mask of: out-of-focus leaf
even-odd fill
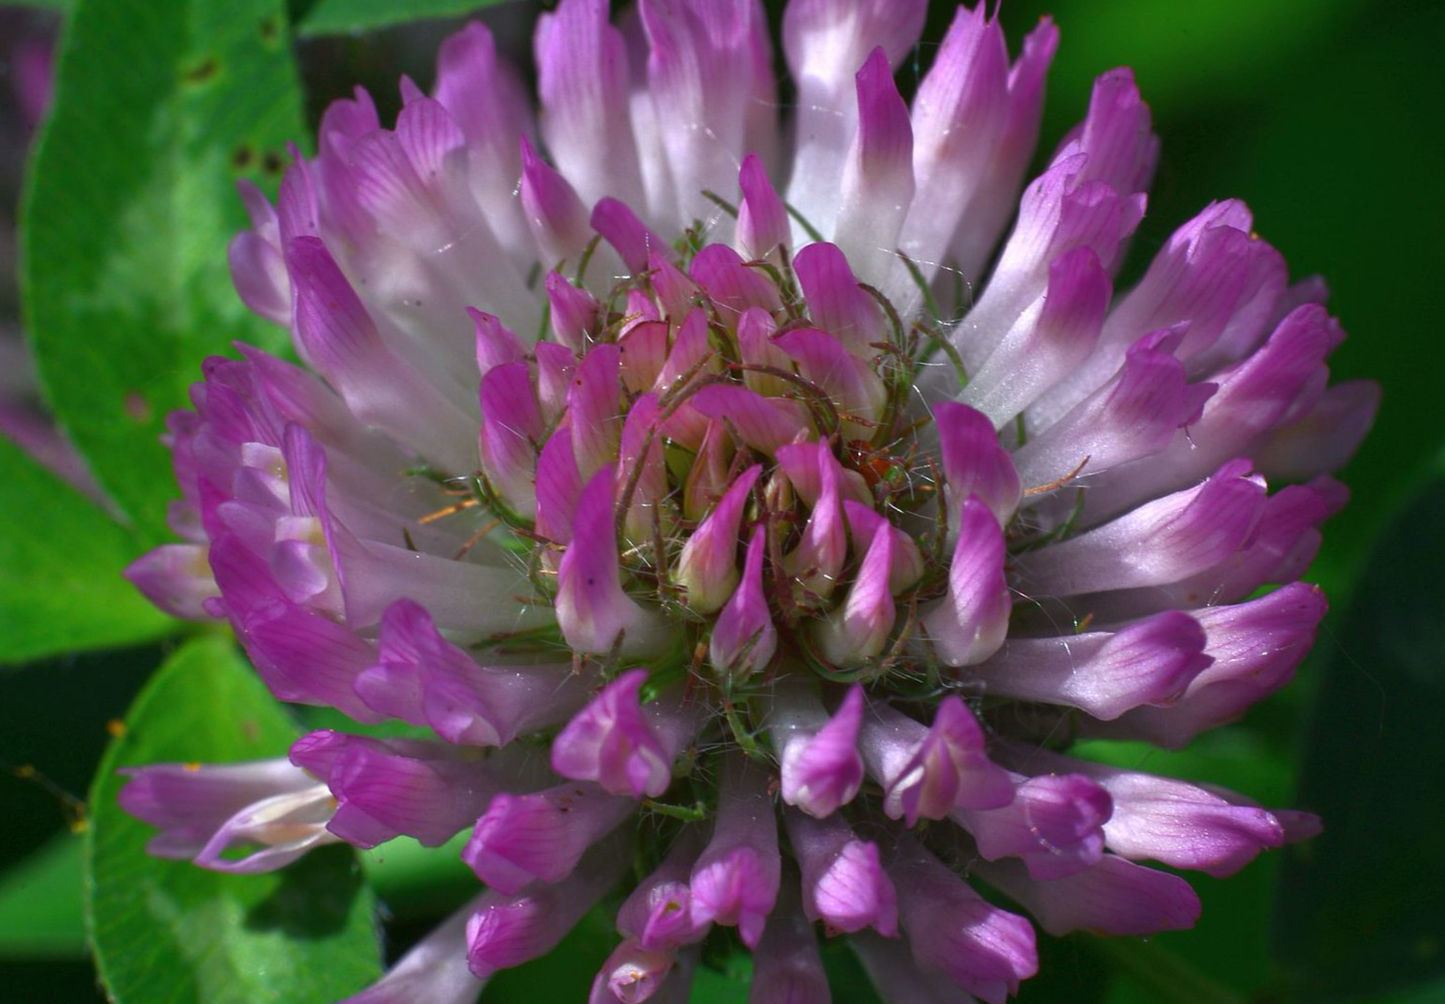
[[[372,849],[360,852],[359,857],[367,879],[384,905],[389,918],[403,921],[435,917],[439,911],[456,909],[479,891],[475,875],[462,860],[461,852],[470,836],[470,832],[463,832],[440,848],[426,848],[410,837],[399,837]]]
[[[1349,609],[1316,653],[1313,671],[1322,677],[1301,776],[1300,803],[1324,816],[1325,832],[1286,861],[1275,921],[1279,950],[1296,971],[1302,995],[1311,1000],[1344,1000],[1389,990],[1405,993],[1424,982],[1438,983],[1445,972],[1445,914],[1439,902],[1445,879],[1439,836],[1445,829],[1445,733],[1445,579],[1440,576],[1440,556],[1445,554],[1445,478],[1437,474],[1394,519],[1375,547]]]
[[[82,904],[82,841],[77,835],[62,834],[30,856],[9,868],[0,878],[0,957],[78,957],[84,955],[85,943]]]
[[[1112,969],[1125,979],[1118,980],[1107,999],[1110,1004],[1226,1004],[1243,1004],[1244,998],[1218,983],[1212,976],[1202,971],[1154,939],[1089,937],[1089,948],[1110,962]]]
[[[20,663],[63,652],[126,645],[163,635],[177,622],[153,608],[120,574],[139,549],[133,538],[96,505],[36,463],[7,440],[0,438],[0,468],[6,472],[4,489],[0,493],[0,664]]]
[[[77,0],[61,44],[53,110],[29,172],[22,285],[27,324],[45,391],[56,413],[104,486],[148,542],[163,538],[166,504],[176,493],[166,452],[158,441],[166,412],[185,403],[185,388],[199,378],[200,360],[239,338],[275,347],[282,333],[246,312],[230,285],[226,243],[247,221],[234,187],[235,178],[275,176],[283,163],[285,141],[302,137],[299,94],[282,0]]]
[[[403,4],[390,0],[313,0],[296,22],[295,32],[302,37],[356,32],[384,27],[410,20],[455,16],[502,3],[508,0],[416,0]]]
[[[279,872],[253,876],[226,875],[146,855],[145,846],[155,830],[123,813],[117,803],[121,767],[164,761],[236,761],[282,755],[296,734],[289,719],[225,638],[205,637],[188,642],[152,679],[127,715],[124,734],[107,751],[92,791],[86,884],[89,930],[99,973],[118,1004],[252,1004],[257,1001],[316,1002],[335,1000],[361,989],[379,970],[372,897],[349,849],[328,847]]]

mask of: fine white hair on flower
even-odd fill
[[[1239,201],[1211,203],[1164,242],[1132,289],[1115,288],[1120,262],[1143,213],[1160,146],[1130,70],[1099,76],[1086,115],[1034,178],[1026,178],[1058,32],[1043,20],[1013,54],[986,6],[961,8],[909,101],[894,78],[923,30],[922,0],[792,0],[780,39],[797,101],[780,107],[766,20],[758,0],[644,0],[612,21],[606,0],[564,0],[538,20],[536,108],[486,28],[472,23],[444,42],[431,95],[403,79],[398,120],[386,128],[364,89],[326,109],[314,158],[296,157],[274,201],[243,187],[253,226],[230,245],[231,273],[248,307],[290,330],[301,367],[254,349],[206,361],[189,410],[171,416],[178,536],[131,567],[132,581],[173,614],[227,620],[278,699],[335,708],[357,724],[303,736],[284,763],[132,770],[122,804],[160,829],[155,850],[235,871],[280,865],[327,841],[371,847],[404,834],[434,848],[469,830],[462,857],[487,888],[351,1002],[470,1003],[491,974],[549,952],[585,913],[616,891],[618,945],[593,982],[592,1002],[684,1001],[704,943],[728,926],[754,955],[753,1002],[829,1000],[818,936],[847,938],[885,1001],[1006,1000],[1038,969],[1037,931],[1143,935],[1194,924],[1200,903],[1186,880],[1142,861],[1224,875],[1319,826],[1307,813],[1267,810],[1222,789],[1102,765],[1069,754],[1076,738],[1132,739],[1174,748],[1242,713],[1291,679],[1326,609],[1320,590],[1298,582],[1347,491],[1329,476],[1356,448],[1376,410],[1373,384],[1329,384],[1326,358],[1344,337],[1313,280],[1294,283]]]

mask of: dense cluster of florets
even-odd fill
[[[754,953],[753,1001],[827,1001],[817,936],[846,936],[888,1001],[1004,1000],[1037,968],[1033,923],[974,890],[975,881],[1001,892],[1046,930],[1141,934],[1193,924],[1199,903],[1186,881],[1140,860],[1223,875],[1318,825],[1307,813],[1269,811],[1226,792],[1068,756],[1075,737],[1132,738],[1177,747],[1285,683],[1312,641],[1325,601],[1299,579],[1344,491],[1325,474],[1349,456],[1374,411],[1370,387],[1327,387],[1326,356],[1342,338],[1317,282],[1288,287],[1284,264],[1237,202],[1213,204],[1166,242],[1137,286],[1116,298],[1112,274],[1142,213],[1158,142],[1127,70],[1100,77],[1086,118],[1017,202],[1056,37],[1045,21],[1011,66],[996,22],[962,8],[909,108],[891,72],[919,33],[924,4],[794,0],[783,34],[799,97],[790,152],[781,153],[764,20],[756,3],[644,0],[633,23],[610,27],[604,2],[564,0],[537,30],[541,133],[485,30],[473,24],[444,45],[434,97],[405,81],[397,128],[383,129],[364,91],[326,112],[316,160],[296,159],[274,205],[248,191],[254,226],[230,248],[238,290],[252,308],[291,329],[304,369],[243,346],[241,360],[213,359],[170,433],[183,495],[172,521],[187,543],[163,547],[134,566],[134,581],[167,610],[228,619],[278,698],[339,708],[359,729],[308,734],[275,764],[139,768],[121,796],[129,810],[163,829],[152,849],[226,871],[276,868],[325,841],[371,847],[402,835],[436,847],[470,829],[461,855],[487,888],[356,1001],[468,1002],[491,973],[548,952],[587,910],[614,894],[620,943],[594,984],[593,1001],[684,1000],[705,939],[728,925]],[[982,282],[992,247],[1017,206],[1017,221]]]

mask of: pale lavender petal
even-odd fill
[[[1027,908],[1046,932],[1060,937],[1077,929],[1112,935],[1146,937],[1165,931],[1192,928],[1202,909],[1197,895],[1183,878],[1133,863],[1107,853],[1096,865],[1082,872],[1045,882],[1032,881],[1023,867],[1012,861],[979,864],[978,874]]]
[[[880,47],[873,49],[855,76],[858,123],[841,177],[840,199],[831,239],[862,272],[862,279],[879,286],[895,263],[894,248],[914,196],[913,135],[908,109],[896,87],[887,53]]]
[[[989,693],[1080,708],[1098,719],[1110,720],[1143,705],[1169,705],[1181,698],[1189,686],[1213,661],[1204,650],[1208,639],[1198,621],[1182,611],[1169,611],[1127,626],[1116,632],[1091,632],[1055,638],[1026,638],[1010,640],[995,656],[970,670],[970,680]]]

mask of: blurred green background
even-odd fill
[[[1000,13],[1014,47],[1041,14],[1052,13],[1063,37],[1051,77],[1041,156],[1084,114],[1091,78],[1114,65],[1133,65],[1164,145],[1159,173],[1127,273],[1136,275],[1173,229],[1213,198],[1242,197],[1254,210],[1257,230],[1285,254],[1296,277],[1322,273],[1350,338],[1331,360],[1336,379],[1371,377],[1384,384],[1378,427],[1344,475],[1354,500],[1329,526],[1315,573],[1335,607],[1297,684],[1246,718],[1174,755],[1119,749],[1124,762],[1228,785],[1271,804],[1298,804],[1326,814],[1326,835],[1290,854],[1268,855],[1226,882],[1191,875],[1206,904],[1198,929],[1139,942],[1074,938],[1045,947],[1041,976],[1024,987],[1023,1002],[1445,1002],[1445,688],[1445,509],[1440,332],[1445,284],[1445,3],[1366,0],[1217,0],[1193,4],[1147,0],[1006,0]],[[27,473],[8,449],[0,518],[0,801],[7,824],[0,840],[0,998],[8,1002],[99,1000],[82,930],[81,803],[109,735],[147,675],[177,648],[166,623],[134,612],[129,596],[107,584],[150,535],[86,523],[103,517]],[[463,11],[466,3],[297,0],[286,6],[300,60],[306,122],[357,79],[382,90],[406,71],[426,86],[435,43],[455,21],[417,29],[346,30],[399,20],[412,10]],[[240,220],[228,194],[236,165],[196,157],[174,164],[210,164],[219,176],[161,238],[175,243],[176,283],[200,301],[224,295],[224,235]],[[206,3],[82,0],[74,17],[91,23],[87,39],[179,36],[166,58],[182,62],[219,7]],[[160,304],[160,326],[191,316],[193,330],[176,337],[174,370],[158,369],[142,427],[176,404],[203,350],[219,351],[242,331],[233,304],[198,316]],[[552,1000],[591,976],[607,935],[584,924],[567,965],[537,964],[489,989],[487,1000]],[[382,897],[404,921],[397,938],[418,933],[432,899],[382,870]],[[61,116],[111,71],[94,46],[75,56],[99,64],[60,85]],[[165,468],[150,431],[110,426],[96,435],[137,441],[136,472]],[[486,15],[527,59],[526,3]],[[97,147],[97,200],[126,173],[104,159],[132,156],[126,147]],[[741,982],[713,975],[696,1000],[743,1001]],[[281,133],[298,112],[292,91],[273,99],[265,129]],[[940,38],[953,7],[935,3],[926,39]],[[33,207],[31,219],[54,220],[87,207]],[[54,630],[32,638],[38,592]],[[105,332],[82,364],[107,369]],[[72,5],[47,2],[57,25]],[[183,28],[163,21],[172,9],[188,16]],[[915,63],[926,69],[932,47],[925,41]],[[82,236],[95,219],[69,220]],[[138,137],[135,157],[156,153]]]

